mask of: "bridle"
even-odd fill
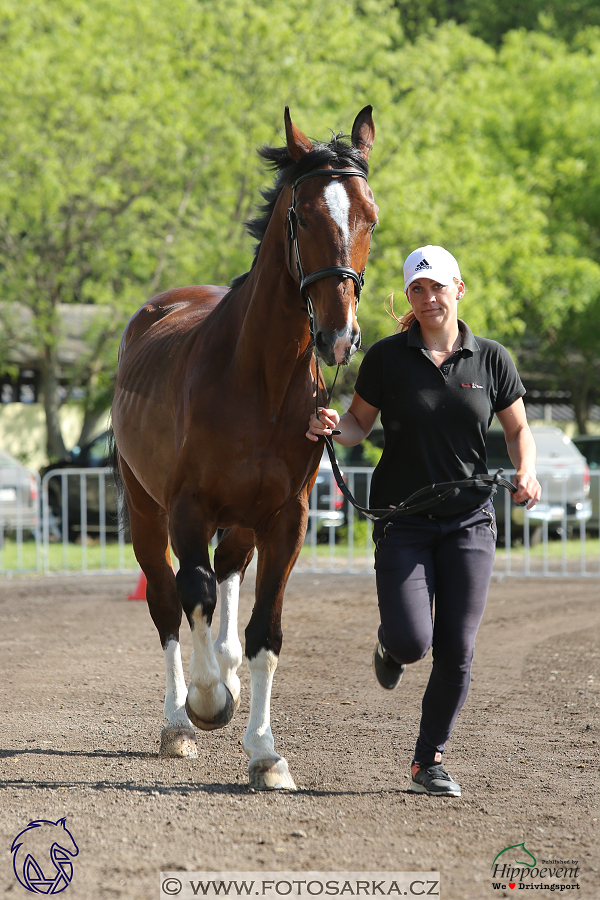
[[[310,285],[319,280],[333,276],[352,279],[355,285],[356,307],[358,307],[361,291],[364,285],[365,268],[360,274],[349,266],[330,266],[306,275],[301,260],[298,238],[298,221],[296,211],[296,190],[298,186],[308,179],[321,176],[336,177],[356,176],[367,180],[367,175],[358,168],[345,168],[343,169],[316,169],[298,177],[292,184],[292,192],[291,203],[287,213],[289,249],[288,259],[290,271],[292,271],[291,258],[291,250],[293,246],[297,272],[300,284],[300,295],[307,305],[303,309],[307,312],[309,321],[309,329],[312,342],[315,343],[314,308],[308,289]]]
[[[293,182],[291,201],[287,214],[288,231],[288,261],[289,271],[293,274],[292,268],[291,251],[293,246],[301,297],[306,303],[306,307],[301,307],[308,315],[309,331],[315,358],[316,374],[315,412],[318,417],[318,399],[320,375],[319,359],[316,350],[314,308],[308,289],[310,285],[319,280],[333,276],[352,279],[355,285],[356,311],[358,307],[361,291],[364,285],[366,266],[359,275],[351,266],[331,266],[320,269],[306,275],[301,260],[298,236],[298,220],[296,212],[296,189],[303,182],[314,177],[340,177],[353,176],[362,178],[367,181],[367,174],[360,169],[351,167],[340,169],[315,169],[300,176]],[[333,383],[328,393],[327,403],[329,403],[337,378],[340,366],[338,364]]]

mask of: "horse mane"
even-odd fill
[[[245,226],[250,235],[257,240],[254,250],[254,258],[250,270],[233,278],[230,284],[231,290],[243,284],[250,274],[256,263],[262,242],[279,196],[284,188],[293,184],[295,180],[313,169],[329,166],[333,168],[343,168],[350,167],[357,168],[368,174],[368,163],[359,151],[348,142],[347,136],[339,134],[327,143],[313,142],[313,149],[298,162],[293,160],[286,147],[273,147],[266,144],[258,150],[258,154],[266,161],[270,169],[277,173],[273,187],[259,192],[266,202],[258,207],[260,214],[246,221]]]

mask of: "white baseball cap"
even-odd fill
[[[407,258],[404,264],[405,292],[413,281],[421,277],[427,278],[437,282],[442,285],[449,285],[455,277],[460,281],[461,277],[458,264],[454,256],[442,247],[434,245],[427,245],[413,251]]]

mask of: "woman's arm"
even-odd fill
[[[536,477],[536,459],[537,455],[535,443],[530,429],[527,422],[523,400],[520,398],[505,409],[496,413],[498,419],[504,431],[509,456],[517,472],[512,480],[519,490],[511,496],[515,503],[529,501],[526,508],[531,509],[539,500],[541,495],[541,487]]]
[[[331,435],[332,429],[339,429],[341,433],[333,436],[335,441],[346,446],[353,446],[359,444],[371,431],[379,410],[364,401],[358,394],[354,393],[353,399],[348,411],[340,417],[336,411],[332,409],[319,408],[319,417],[313,414],[310,419],[309,428],[305,436],[311,440],[316,441],[320,436]]]

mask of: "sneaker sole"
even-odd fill
[[[427,788],[411,779],[410,791],[417,793],[424,793],[431,796],[442,797],[461,797],[461,791],[432,791],[427,789]]]

